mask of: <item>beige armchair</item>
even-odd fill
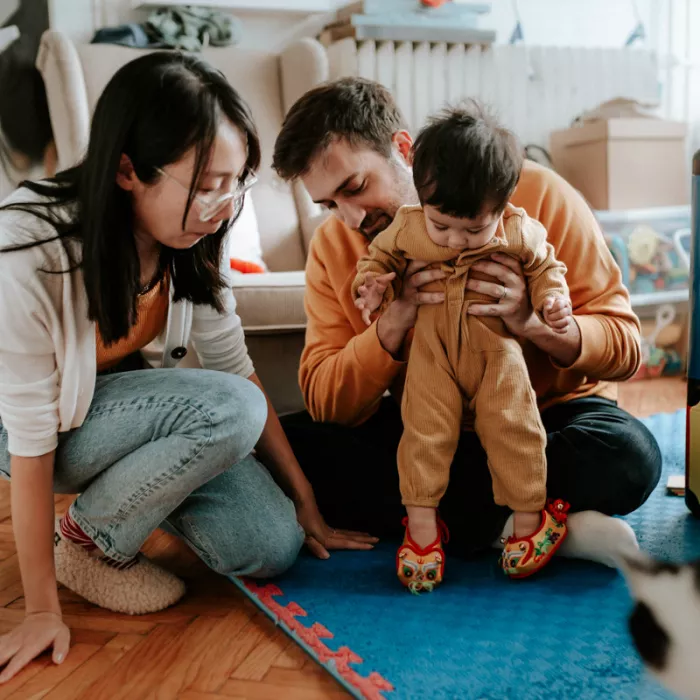
[[[207,49],[202,56],[221,70],[250,104],[262,140],[263,166],[252,195],[259,226],[264,259],[271,273],[242,276],[234,290],[252,358],[277,410],[282,414],[303,408],[297,378],[299,358],[304,340],[305,316],[303,308],[304,270],[308,242],[322,214],[301,187],[293,188],[279,180],[270,168],[273,146],[287,108],[306,90],[326,77],[326,53],[316,41],[303,41],[289,49],[283,57],[268,52],[228,48]],[[45,81],[60,170],[79,162],[88,142],[90,118],[99,95],[110,78],[122,65],[140,55],[143,51],[113,45],[75,44],[62,34],[50,31],[43,36],[37,63]]]

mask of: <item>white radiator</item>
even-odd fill
[[[616,97],[626,97],[653,103],[659,102],[659,78],[656,57],[652,52],[636,49],[546,48],[500,45],[484,49],[478,46],[450,45],[442,43],[357,42],[352,39],[344,39],[327,47],[330,79],[346,75],[355,75],[379,81],[392,91],[413,133],[423,125],[427,116],[444,106],[468,97],[474,97],[490,105],[505,125],[515,131],[524,144],[533,144],[548,148],[550,131],[569,126],[572,120],[582,112],[593,108],[603,101]]]

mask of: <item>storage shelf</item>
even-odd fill
[[[684,302],[689,300],[689,289],[678,289],[676,290],[669,290],[643,294],[631,294],[630,296],[632,307],[636,308],[652,306],[656,306],[662,304],[671,304]]]
[[[613,211],[604,210],[594,210],[594,215],[601,226],[605,224],[614,224],[614,225],[656,221],[673,220],[680,218],[690,217],[691,213],[691,209],[690,205],[680,205],[678,206],[659,207],[644,209],[612,210]]]
[[[337,6],[336,0],[208,0],[204,1],[190,0],[132,0],[132,8],[153,7],[193,6],[235,10],[267,12],[280,12],[301,14],[320,13],[326,13],[335,10]]]

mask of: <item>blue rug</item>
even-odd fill
[[[538,577],[513,584],[497,569],[497,551],[473,562],[450,561],[450,575],[434,596],[408,596],[397,584],[391,565],[397,545],[386,543],[372,552],[339,552],[326,562],[303,556],[293,570],[274,584],[261,585],[241,579],[235,582],[357,697],[371,700],[421,698],[436,700],[532,700],[557,698],[563,700],[667,700],[671,698],[645,674],[627,634],[627,616],[632,605],[623,580],[617,572],[596,564],[563,559],[556,560]],[[665,495],[666,477],[684,471],[685,412],[656,415],[645,421],[659,441],[664,457],[664,476],[648,503],[627,519],[638,534],[642,548],[656,555],[681,560],[700,556],[700,523],[689,515],[682,498]]]

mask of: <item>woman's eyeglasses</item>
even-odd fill
[[[204,223],[209,222],[228,206],[231,201],[233,204],[233,215],[229,218],[236,218],[242,209],[246,192],[257,182],[257,177],[250,172],[238,185],[233,192],[229,191],[225,192],[218,190],[206,195],[202,194],[195,194],[195,200],[200,204],[199,220]],[[176,178],[160,168],[154,168],[158,173],[172,180],[189,192],[189,188]]]

